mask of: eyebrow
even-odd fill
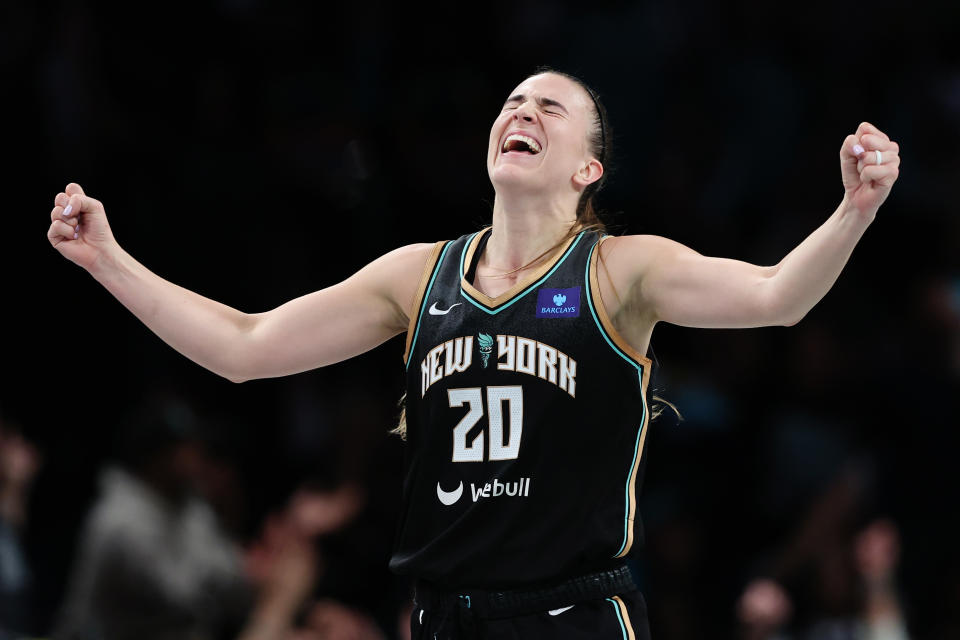
[[[565,107],[560,103],[550,98],[545,97],[541,97],[536,100],[542,106],[554,106],[562,110],[569,115],[569,113]],[[523,94],[515,94],[507,99],[504,104],[515,101],[521,102],[525,100],[526,96]]]

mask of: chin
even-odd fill
[[[530,172],[523,170],[523,167],[509,167],[505,170],[501,167],[497,167],[497,171],[490,175],[490,181],[493,185],[494,190],[499,191],[542,191],[545,186],[542,180],[537,179],[530,175]]]
[[[488,174],[492,183],[495,188],[514,189],[520,188],[524,189],[535,190],[544,188],[542,176],[536,175],[534,171],[529,168],[516,165],[502,164],[493,168]]]

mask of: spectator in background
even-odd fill
[[[853,596],[858,600],[857,612],[852,616],[841,618],[821,614],[807,629],[798,631],[795,635],[786,632],[793,610],[792,600],[784,588],[776,581],[766,578],[751,581],[740,600],[737,613],[741,624],[741,637],[745,640],[786,640],[790,638],[801,640],[906,640],[910,638],[896,588],[895,571],[899,561],[899,535],[896,525],[888,519],[878,519],[871,523],[856,535],[851,547],[856,576]]]
[[[854,555],[855,565],[860,581],[863,602],[860,616],[861,636],[871,640],[907,640],[909,636],[902,606],[899,599],[895,573],[900,561],[900,537],[897,525],[889,519],[878,519],[870,524],[858,534],[854,542]]]
[[[211,506],[194,491],[203,474],[204,457],[199,420],[186,404],[170,397],[148,401],[121,431],[121,466],[104,470],[100,496],[92,509],[83,532],[68,591],[54,636],[58,640],[78,640],[86,638],[191,639],[215,638],[233,620],[240,619],[251,601],[252,589],[244,571],[240,549],[224,532]]]
[[[235,636],[239,640],[279,640],[288,638],[382,640],[383,635],[370,617],[330,598],[312,604],[299,630],[295,624],[316,584],[322,562],[314,541],[320,536],[341,530],[360,510],[366,501],[363,492],[352,484],[328,491],[300,488],[282,510],[267,517],[258,539],[244,552],[225,531],[211,500],[232,493],[210,478],[224,476],[224,459],[210,461],[203,445],[207,432],[191,409],[179,400],[164,398],[148,401],[121,432],[121,466],[104,471],[101,496],[91,511],[82,539],[70,587],[54,637],[58,640],[113,639],[202,640]]]
[[[737,611],[742,640],[908,640],[909,636],[896,582],[896,572],[900,557],[900,538],[898,528],[893,521],[885,518],[875,519],[850,537],[845,537],[821,517],[827,514],[837,515],[831,504],[837,502],[836,492],[821,499],[802,526],[798,528],[793,545],[801,538],[817,539],[816,548],[808,547],[803,555],[807,558],[795,568],[801,569],[808,564],[817,578],[816,591],[820,597],[816,610],[809,612],[805,623],[797,624],[795,633],[788,632],[794,609],[794,600],[780,581],[787,583],[795,576],[785,575],[776,580],[767,577],[755,579],[747,586],[738,603]],[[843,610],[849,603],[851,610],[844,615]]]
[[[318,561],[312,541],[297,528],[294,518],[275,516],[268,520],[261,538],[248,553],[247,566],[261,588],[246,625],[239,634],[238,640],[280,640],[288,638],[293,631],[294,621],[306,597],[315,583]]]
[[[282,512],[269,516],[259,539],[250,549],[247,556],[249,571],[263,587],[250,619],[239,640],[384,640],[385,636],[369,614],[330,597],[321,598],[307,606],[302,626],[295,628],[297,614],[327,564],[316,548],[315,541],[318,537],[341,531],[352,522],[365,504],[365,496],[359,488],[349,483],[332,490],[299,488]]]
[[[27,519],[27,504],[30,488],[40,464],[40,457],[36,449],[20,433],[16,427],[0,418],[0,640],[5,639],[16,631],[26,629],[30,623],[29,593],[31,582],[31,573],[21,540],[21,534],[25,527]]]

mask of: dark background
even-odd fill
[[[662,234],[705,253],[773,265],[828,217],[842,197],[837,154],[844,137],[868,119],[901,145],[901,177],[831,292],[798,325],[742,331],[691,330],[660,324],[652,340],[661,368],[655,385],[686,417],[653,423],[641,510],[648,527],[648,545],[634,561],[648,599],[656,638],[721,637],[734,627],[734,603],[749,578],[778,570],[812,506],[838,486],[857,486],[850,530],[884,514],[896,522],[904,543],[898,582],[915,637],[940,637],[960,603],[957,445],[960,414],[960,276],[956,187],[960,173],[960,3],[617,2],[600,0],[576,6],[538,1],[450,3],[442,7],[365,1],[332,4],[227,0],[174,9],[161,5],[7,1],[0,8],[4,172],[0,407],[44,453],[44,465],[34,491],[27,542],[37,577],[36,621],[40,628],[59,602],[81,520],[96,491],[96,472],[110,456],[121,419],[150,389],[173,389],[220,418],[246,487],[242,531],[248,532],[304,478],[363,477],[387,506],[399,497],[401,441],[385,434],[395,421],[402,382],[402,337],[350,362],[289,378],[233,385],[187,361],[150,333],[87,274],[61,258],[45,238],[53,197],[73,180],[104,204],[117,240],[136,258],[165,278],[244,311],[261,311],[340,280],[397,245],[458,237],[488,222],[493,196],[484,165],[490,126],[508,92],[542,63],[582,76],[606,102],[615,136],[615,173],[600,199],[616,232]],[[802,570],[782,572],[802,615],[816,610],[820,591]],[[383,528],[384,564],[393,532]]]

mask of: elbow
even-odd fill
[[[775,321],[771,324],[787,327],[791,327],[799,323],[806,315],[809,310],[806,308],[800,309],[793,307],[795,308],[782,308],[775,316]]]
[[[810,309],[797,304],[797,300],[781,294],[773,293],[767,296],[765,308],[768,325],[773,326],[782,326],[789,327],[798,324],[806,315]]]
[[[256,378],[254,374],[255,368],[250,361],[250,356],[248,352],[235,349],[224,362],[219,363],[220,366],[210,369],[217,375],[233,383],[239,384]]]
[[[791,317],[778,324],[785,327],[790,327],[794,326],[800,322],[804,318],[806,314],[804,313],[797,316]]]
[[[791,327],[799,323],[811,309],[807,307],[800,308],[795,304],[793,305],[783,305],[780,309],[776,316],[777,319],[775,324],[787,327]]]
[[[232,383],[239,384],[253,379],[254,376],[249,375],[241,369],[237,368],[228,368],[212,369],[211,367],[210,371],[220,377]]]
[[[255,337],[254,329],[256,325],[254,317],[245,314],[245,323],[240,327],[241,333],[232,343],[231,348],[225,352],[220,368],[214,372],[229,381],[238,384],[258,378],[257,372],[261,371],[263,350],[259,347]]]
[[[243,354],[237,354],[229,366],[215,372],[223,378],[233,383],[239,384],[265,376],[257,374],[262,371],[254,361],[250,360],[249,355]]]

